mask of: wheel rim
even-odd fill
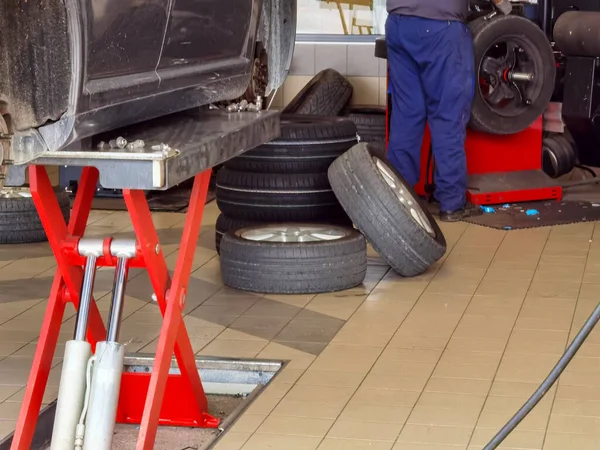
[[[328,225],[312,224],[273,224],[242,229],[235,232],[237,236],[243,239],[258,242],[295,243],[321,242],[338,240],[343,238],[349,236],[352,230],[341,227]]]
[[[540,94],[542,85],[541,75],[543,70],[538,61],[532,56],[538,51],[529,41],[518,36],[507,36],[492,43],[483,54],[478,69],[478,86],[481,96],[488,107],[497,114],[506,117],[515,117],[520,115],[534,104]]]
[[[385,181],[390,187],[403,206],[410,212],[410,214],[414,221],[430,235],[435,237],[435,233],[424,211],[421,207],[419,203],[408,189],[404,185],[393,171],[377,157],[373,157],[376,166],[379,172]]]
[[[6,187],[1,189],[0,190],[0,198],[31,198],[31,191],[27,188]]]

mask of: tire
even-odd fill
[[[6,188],[0,189],[0,244],[19,244],[41,242],[46,241],[47,238],[35,206],[27,188]],[[68,221],[70,214],[70,201],[68,193],[61,190],[57,190],[56,195],[65,221]],[[5,196],[8,192],[19,195],[9,197]],[[5,193],[4,197],[1,192]]]
[[[366,242],[361,233],[350,228],[327,226],[344,237],[338,239],[313,242],[280,242],[256,241],[243,238],[245,234],[259,227],[252,227],[224,234],[221,244],[221,271],[224,284],[235,289],[254,292],[274,294],[306,294],[338,291],[354,287],[362,283],[366,275],[367,263]],[[318,224],[284,224],[284,226],[301,228],[311,226],[318,228],[322,226]],[[260,228],[269,227],[263,224]]]
[[[217,187],[216,191],[217,203],[220,211],[231,218],[267,222],[307,221],[331,219],[346,216],[330,186],[327,177],[327,173],[307,174],[265,174],[246,172],[237,172],[226,169],[222,169],[217,176]]]
[[[475,58],[476,82],[474,99],[471,111],[470,127],[483,132],[500,135],[514,134],[524,130],[534,123],[542,114],[550,101],[554,89],[556,73],[554,55],[548,39],[541,29],[533,22],[520,16],[511,15],[507,16],[496,16],[488,21],[481,18],[473,21],[470,25],[473,36]],[[492,46],[504,40],[516,43],[531,59],[530,64],[533,70],[534,80],[523,85],[531,88],[531,105],[519,104],[510,114],[497,107],[493,107],[486,100],[482,91],[481,76],[481,67],[487,52]]]
[[[351,98],[353,90],[352,86],[346,78],[333,69],[327,69],[318,73],[291,101],[284,109],[283,113],[301,114],[323,116],[337,116],[344,108]]]
[[[369,145],[361,143],[355,146],[335,161],[329,169],[329,178],[331,185],[339,200],[353,222],[382,257],[398,274],[407,277],[419,275],[443,256],[446,250],[446,241],[437,224],[415,192],[409,187],[401,176],[389,164],[373,155]],[[411,215],[411,211],[403,205],[395,192],[382,174],[383,168],[405,192],[405,198],[413,202],[415,214],[420,214],[422,225]]]
[[[386,138],[386,111],[384,107],[378,108],[372,107],[374,108],[355,108],[347,109],[341,114],[351,120],[356,126],[358,135],[361,142],[373,143],[376,142],[385,142]]]
[[[574,148],[567,138],[559,134],[555,134],[547,137],[543,140],[542,147],[542,164],[544,172],[552,178],[558,178],[571,172],[574,168],[576,164],[576,157]]]
[[[352,121],[347,118],[292,115],[283,115],[281,119],[281,134],[280,138],[258,147],[226,162],[225,167],[231,170],[246,172],[275,173],[313,173],[326,172],[330,164],[353,145],[357,143],[357,132],[356,127]]]
[[[218,254],[220,254],[220,243],[224,234],[230,231],[236,231],[240,229],[261,224],[261,222],[239,219],[233,219],[223,214],[220,214],[215,224],[215,248]],[[347,216],[341,218],[314,222],[316,223],[343,226],[352,228],[352,223]]]

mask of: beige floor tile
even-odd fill
[[[440,427],[425,425],[417,425],[407,424],[403,429],[398,438],[398,443],[411,444],[431,444],[458,445],[466,446],[471,435],[472,427]]]
[[[14,396],[20,391],[22,390],[22,386],[8,385],[0,385],[0,403],[5,401]]]
[[[313,386],[301,385],[295,385],[288,393],[285,400],[292,401],[311,402],[324,403],[343,407],[355,392],[355,389],[350,387]]]
[[[551,414],[549,423],[548,424],[548,432],[579,434],[595,434],[599,433],[600,425],[600,417],[592,417],[568,415]]]
[[[246,433],[234,431],[227,431],[220,439],[216,445],[214,450],[240,450],[246,442],[251,436],[251,433]]]
[[[600,401],[592,401],[580,399],[575,400],[573,399],[565,399],[556,397],[551,413],[555,414],[577,416],[600,417]]]
[[[312,418],[300,417],[284,416],[270,415],[257,430],[258,433],[304,436],[324,437],[335,421],[332,419]]]
[[[257,414],[252,414],[246,413],[237,419],[231,429],[233,432],[240,433],[246,433],[251,434],[255,432],[261,425],[267,417],[267,415]]]
[[[258,434],[258,433],[251,436],[241,450],[315,450],[319,445],[321,438],[316,437],[284,435],[264,434]]]
[[[525,431],[515,430],[504,440],[503,445],[507,447],[526,449],[541,449],[544,439],[544,432],[538,431]],[[486,445],[493,436],[497,433],[498,429],[492,429],[476,428],[472,436],[470,444],[478,448],[481,448]]]
[[[434,392],[423,392],[418,401],[417,405],[420,406],[445,409],[450,409],[459,411],[464,408],[470,411],[473,409],[480,409],[483,405],[486,397],[482,395],[471,395]]]
[[[391,406],[385,405],[364,403],[358,400],[351,400],[346,406],[340,415],[338,419],[346,421],[404,424],[409,416],[413,407],[405,406]]]
[[[460,445],[456,446],[455,445],[441,444],[419,443],[412,443],[399,442],[395,444],[392,450],[464,450],[465,447]]]
[[[533,383],[495,380],[494,381],[490,390],[489,395],[495,397],[507,397],[528,398],[537,388],[540,383]],[[549,390],[547,395],[556,391],[556,385]]]
[[[548,432],[544,443],[543,450],[563,450],[567,449],[588,450],[596,450],[600,445],[600,435],[578,435],[566,433],[562,433]]]
[[[484,408],[480,415],[477,423],[477,427],[498,430],[507,423],[516,411],[494,411]],[[548,411],[541,411],[539,412],[534,410],[519,424],[516,430],[525,431],[535,431],[544,432],[548,423],[549,413]]]
[[[363,388],[396,390],[416,391],[419,392],[423,390],[430,376],[406,376],[394,374],[379,374],[371,372],[365,378],[362,384]]]
[[[351,401],[355,403],[366,405],[396,406],[413,407],[419,396],[418,392],[406,390],[407,391],[399,390],[374,389],[361,386],[354,394]]]
[[[362,373],[367,373],[373,365],[381,352],[381,348],[377,347],[350,346],[346,345],[330,344],[317,358],[311,367],[318,370],[331,370]]]
[[[229,357],[250,358],[256,357],[265,347],[267,345],[267,341],[234,340],[224,339],[216,339],[200,351],[200,354],[204,355]]]
[[[438,361],[443,351],[432,349],[410,349],[394,347],[389,346],[385,349],[381,355],[379,361],[394,361],[417,362],[434,363]]]
[[[263,394],[253,401],[249,406],[245,414],[259,415],[268,416],[275,409],[282,400],[281,398],[270,396],[266,396]]]
[[[16,426],[16,420],[0,420],[0,441],[10,434],[15,430]]]
[[[448,343],[447,348],[448,351],[460,351],[467,352],[471,351],[476,352],[503,353],[506,345],[506,339],[500,339],[474,338],[468,338],[453,336]]]
[[[325,403],[317,401],[308,401],[292,400],[284,398],[275,406],[266,412],[267,415],[272,411],[272,415],[313,418],[334,419],[338,417],[344,407],[344,403]],[[249,409],[249,412],[265,413],[267,409],[266,405],[256,409],[253,404]]]
[[[297,382],[297,385],[327,386],[338,387],[343,387],[358,388],[364,378],[364,374],[353,372],[330,371],[314,369],[310,368],[303,374]]]
[[[404,377],[428,379],[433,372],[436,365],[436,362],[415,362],[395,361],[391,361],[378,361],[373,367],[370,374],[381,375],[392,375]]]
[[[427,392],[434,392],[456,394],[479,395],[487,395],[491,385],[491,380],[487,380],[463,378],[445,378],[432,376],[429,380],[424,390]]]
[[[289,360],[288,367],[292,369],[307,369],[315,359],[315,356],[293,348],[272,342],[265,346],[263,350],[258,355],[259,358],[272,359],[278,359]]]
[[[42,403],[48,404],[57,399],[58,395],[58,386],[47,386],[45,390],[44,394],[42,398]],[[22,403],[25,393],[25,387],[21,388],[6,400],[8,402],[15,402]],[[1,392],[1,386],[0,389]]]
[[[21,405],[19,402],[4,402],[0,404],[0,420],[17,420],[20,411]]]
[[[416,405],[407,420],[407,424],[418,425],[424,425],[448,427],[474,427],[477,421],[480,411],[480,407],[460,408],[455,408],[449,409],[427,406]]]
[[[347,320],[359,307],[364,302],[364,297],[355,298],[346,296],[342,296],[338,294],[322,294],[316,296],[311,302],[306,305],[305,309],[340,319]]]
[[[367,440],[394,441],[402,428],[402,424],[367,422],[361,421],[357,422],[338,419],[326,436],[330,438],[348,439]]]
[[[389,441],[361,440],[355,440],[331,438],[325,438],[317,449],[319,450],[391,450],[393,443]]]
[[[331,341],[332,344],[365,346],[374,347],[385,347],[390,340],[394,332],[371,334],[362,335],[350,330],[340,330]]]
[[[390,347],[395,347],[407,349],[439,350],[443,350],[446,346],[448,342],[448,337],[435,337],[423,335],[415,335],[400,329],[390,341],[388,345]]]

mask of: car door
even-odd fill
[[[261,0],[172,0],[172,6],[164,45],[158,69],[159,77],[167,89],[180,88],[195,83],[201,85],[207,82],[248,74],[250,69],[250,59],[253,55],[257,22],[261,4]]]

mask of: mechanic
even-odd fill
[[[390,161],[412,187],[418,182],[420,175],[420,156],[426,120],[430,126],[433,155],[436,162],[435,175],[435,199],[440,203],[440,220],[452,222],[481,213],[480,209],[466,202],[467,173],[465,149],[466,128],[469,121],[474,92],[475,73],[472,36],[466,21],[468,10],[468,0],[387,0],[386,40],[392,98],[391,132],[387,156]],[[493,0],[497,8],[504,14],[509,14],[512,8],[509,0]]]

